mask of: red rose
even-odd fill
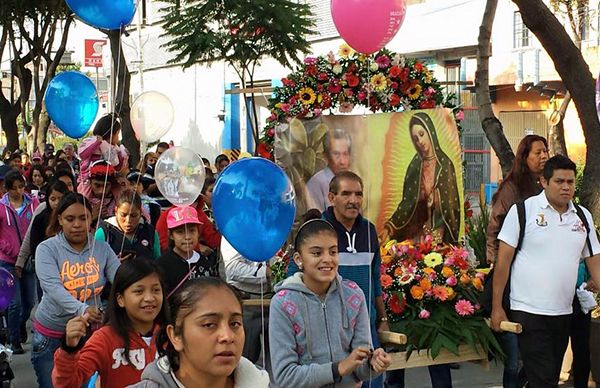
[[[305,72],[307,75],[311,76],[315,76],[317,73],[317,67],[314,65],[310,65],[306,67]]]
[[[329,77],[327,73],[321,72],[320,74],[319,72],[318,78],[320,81],[324,81],[328,80]]]
[[[404,312],[406,305],[406,299],[403,297],[401,300],[397,293],[394,293],[390,299],[389,304],[390,310],[395,314],[401,314]]]
[[[401,72],[400,73],[399,78],[402,80],[400,81],[406,82],[408,79],[409,73],[409,69],[407,68],[402,68]]]
[[[434,108],[435,106],[435,101],[433,100],[428,99],[421,101],[421,102],[419,106],[422,109],[427,109]]]
[[[346,81],[350,87],[357,87],[360,81],[359,77],[353,74],[347,73],[345,76]]]
[[[414,66],[415,70],[421,72],[422,72],[424,68],[422,64],[420,62],[416,62]]]
[[[394,81],[395,82],[391,82],[390,84],[390,88],[393,90],[397,89],[399,85],[398,83]]]
[[[336,81],[334,81],[330,83],[328,89],[330,93],[335,94],[336,94],[342,91],[342,86]]]
[[[391,106],[395,106],[399,105],[399,104],[401,100],[399,96],[395,94],[392,94],[389,102]]]
[[[396,67],[395,65],[391,67],[389,71],[389,76],[392,77],[397,77],[400,75],[401,71],[401,70],[397,65]]]

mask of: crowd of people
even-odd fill
[[[78,146],[66,142],[57,153],[52,143],[30,157],[18,150],[3,158],[0,209],[0,265],[16,278],[14,298],[5,312],[5,338],[1,338],[17,356],[26,352],[23,347],[31,333],[31,361],[40,387],[77,387],[94,380],[103,387],[258,387],[277,386],[404,387],[404,370],[388,371],[392,358],[379,344],[377,332],[390,330],[380,280],[379,234],[373,223],[361,215],[364,189],[362,179],[350,170],[348,162],[327,154],[329,179],[321,200],[323,209],[310,209],[293,237],[293,254],[286,279],[270,289],[270,264],[246,260],[217,230],[211,213],[212,190],[221,171],[234,161],[220,154],[213,167],[205,158],[206,178],[200,196],[191,206],[173,207],[161,197],[154,179],[154,165],[170,144],[159,142],[154,151],[146,153],[138,166],[131,167],[127,150],[119,144],[120,124],[112,114],[99,119],[91,135]],[[570,325],[590,321],[578,291],[595,287],[592,279],[600,280],[600,243],[587,225],[595,225],[588,211],[573,205],[575,164],[563,157],[548,158],[545,139],[527,136],[520,145],[513,169],[495,197],[488,236],[488,259],[496,265],[494,302],[491,317],[494,330],[507,316],[523,325],[524,335],[501,334],[505,355],[504,386],[555,387]],[[577,330],[578,384],[589,376],[589,346],[585,349],[585,330]],[[449,364],[429,367],[433,388],[453,387]],[[560,267],[549,286],[543,276],[530,276],[545,265],[545,259]],[[545,233],[572,233],[568,246],[541,247],[546,241],[565,242]],[[351,141],[340,134],[325,150],[335,150],[347,142],[349,158]],[[259,299],[270,293],[272,297],[269,310],[242,300]],[[513,205],[525,200],[526,220],[520,224]],[[500,304],[506,284],[511,286],[509,308]],[[423,151],[414,157],[437,163]],[[430,145],[436,143],[429,132],[422,131]],[[568,252],[568,261],[555,253]],[[538,289],[534,296],[525,284]],[[519,359],[525,372],[519,374]],[[519,226],[526,225],[522,238]],[[576,277],[581,268],[581,283]],[[27,329],[32,318],[32,333]]]

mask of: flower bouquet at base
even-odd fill
[[[447,245],[433,245],[431,236],[427,236],[422,243],[414,244],[409,241],[399,242],[391,241],[381,248],[382,263],[381,272],[381,281],[384,302],[387,310],[390,327],[392,331],[404,333],[408,339],[406,348],[407,360],[413,351],[425,350],[434,360],[443,348],[459,356],[459,345],[470,345],[476,352],[479,346],[483,351],[482,357],[488,354],[502,358],[503,354],[500,346],[495,336],[484,320],[478,301],[483,288],[483,275],[475,270],[468,260],[469,252],[463,248]]]

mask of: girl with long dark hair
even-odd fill
[[[55,363],[52,377],[54,388],[82,386],[97,371],[100,377],[101,388],[122,387],[139,382],[144,368],[156,358],[156,336],[161,325],[165,324],[168,316],[168,307],[163,286],[158,267],[150,259],[144,258],[124,261],[116,273],[110,294],[106,325],[94,333],[88,340],[84,341],[90,323],[85,314],[71,319],[67,324],[65,339],[54,355]]]
[[[90,233],[91,207],[88,201],[80,194],[69,193],[63,197],[54,212],[47,229],[47,234],[52,237],[41,243],[36,250],[36,272],[43,291],[42,299],[36,311],[33,325],[32,352],[32,362],[37,378],[38,384],[41,388],[52,387],[51,378],[54,351],[59,347],[61,339],[64,335],[67,322],[75,316],[85,316],[87,321],[92,324],[100,324],[103,319],[100,296],[107,281],[112,282],[120,262],[108,244],[102,241],[94,241]]]

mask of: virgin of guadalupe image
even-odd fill
[[[386,221],[380,237],[382,241],[393,239],[400,241],[409,239],[418,241],[428,234],[432,235],[435,241],[439,242],[456,243],[459,237],[460,221],[460,203],[455,168],[451,160],[441,149],[433,122],[427,113],[418,112],[410,119],[409,126],[412,143],[417,153],[412,159],[407,169],[403,186],[402,199],[391,217]]]

